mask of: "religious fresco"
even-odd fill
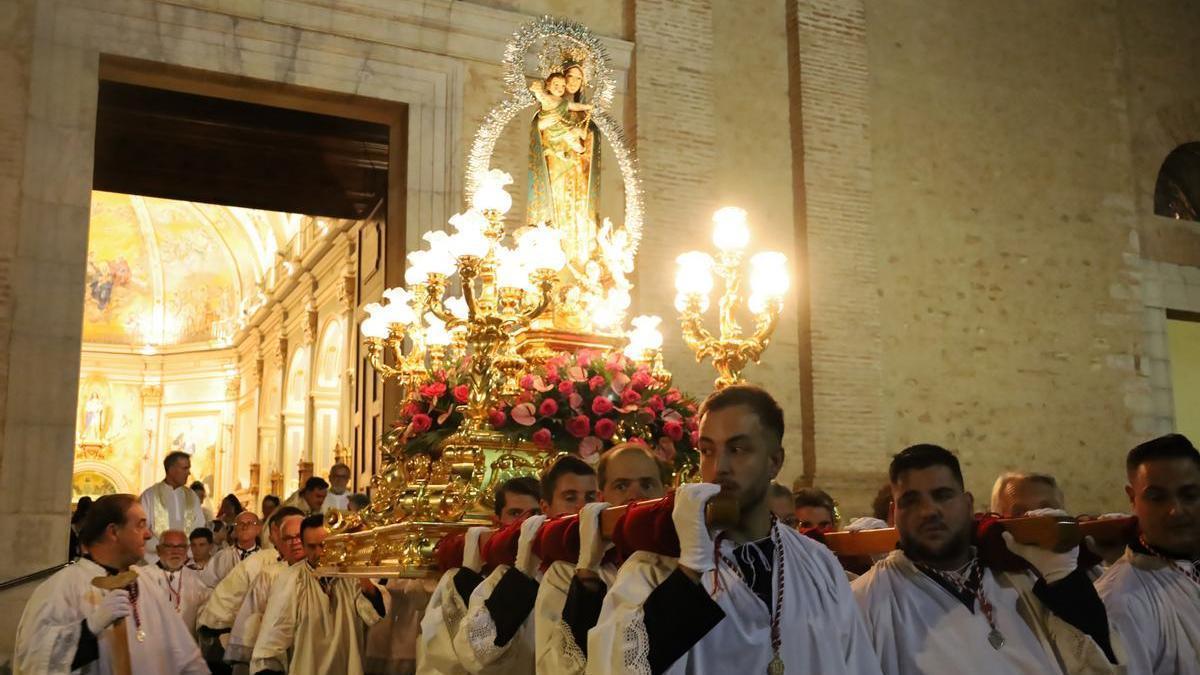
[[[74,474],[72,481],[72,502],[77,503],[81,497],[87,496],[94,500],[102,496],[118,493],[118,489],[114,482],[96,471],[85,471]]]
[[[163,455],[170,452],[181,451],[191,455],[191,477],[212,485],[220,435],[220,419],[217,413],[202,413],[204,414],[168,415],[166,419],[166,431],[163,437]]]
[[[234,254],[213,222],[190,203],[102,192],[94,192],[92,200],[83,329],[83,339],[87,342],[140,345],[162,345],[204,343],[214,339],[214,326],[235,320],[239,310],[241,282]],[[229,237],[236,243],[245,237]],[[257,259],[247,263],[257,265]]]
[[[104,374],[94,372],[81,378],[77,403],[76,444],[75,451],[76,462],[82,466],[103,465],[113,474],[127,477],[134,482],[139,474],[145,442],[143,427],[143,410],[140,386],[127,383],[111,382]],[[84,471],[96,471],[82,468],[76,478]]]

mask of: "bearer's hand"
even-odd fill
[[[98,635],[104,630],[118,620],[129,616],[132,610],[128,591],[122,589],[109,592],[86,619],[88,630],[94,635]]]
[[[480,537],[483,533],[493,529],[483,526],[475,526],[468,529],[465,539],[463,566],[477,573],[482,569],[483,562],[479,544]]]
[[[579,535],[580,539],[579,554],[576,570],[585,570],[597,573],[606,550],[612,544],[604,542],[600,532],[600,514],[611,505],[605,502],[593,502],[583,506],[579,514]]]
[[[380,591],[378,587],[369,579],[361,576],[358,580],[361,589],[364,595],[371,597],[378,595]]]
[[[680,543],[679,565],[687,575],[695,581],[704,573],[715,569],[714,550],[714,543],[708,529],[705,517],[705,508],[708,501],[720,491],[720,486],[707,483],[692,483],[681,485],[676,491],[672,518]]]
[[[533,543],[538,531],[546,519],[546,515],[534,515],[527,518],[521,525],[515,562],[516,569],[529,577],[533,577],[540,562],[532,550]]]
[[[1079,548],[1077,546],[1064,553],[1060,553],[1037,546],[1018,543],[1009,532],[1003,532],[1002,537],[1010,551],[1029,562],[1047,583],[1053,583],[1066,577],[1078,567]],[[1069,514],[1063,510],[1053,509],[1038,509],[1026,513],[1026,517],[1047,516],[1054,516],[1070,518]]]

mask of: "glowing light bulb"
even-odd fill
[[[472,207],[479,211],[495,211],[501,214],[505,213],[511,208],[512,200],[504,186],[511,184],[513,180],[509,174],[497,169],[492,169],[480,175],[478,181],[478,185],[472,197]]]
[[[713,243],[720,250],[724,252],[732,252],[744,250],[749,242],[749,234],[746,211],[737,207],[725,207],[715,212],[712,218],[714,224]]]
[[[707,295],[712,289],[713,285],[712,272],[715,263],[711,256],[706,253],[691,250],[677,257],[676,291],[684,295]]]

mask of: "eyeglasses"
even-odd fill
[[[250,521],[248,522],[239,522],[235,523],[235,527],[241,528],[245,527],[260,526],[260,521]]]
[[[189,544],[159,544],[160,548],[171,549],[187,549]]]

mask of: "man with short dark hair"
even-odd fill
[[[612,543],[604,542],[600,535],[600,515],[606,508],[664,496],[670,471],[643,443],[632,442],[617,445],[603,454],[596,466],[600,501],[586,504],[579,513],[579,554],[576,560],[553,561],[542,576],[534,608],[536,672],[562,674],[582,674],[586,668],[587,634],[598,621],[603,600],[618,571],[617,561],[605,559]]]
[[[496,490],[494,505],[494,511],[497,523],[503,526],[507,525],[526,514],[536,512],[540,509],[541,489],[539,481],[535,478],[527,476],[521,476],[506,480]]]
[[[460,663],[454,647],[454,641],[474,590],[483,580],[481,573],[483,563],[479,550],[480,535],[489,528],[474,527],[462,536],[462,559],[456,563],[447,564],[425,607],[420,623],[421,630],[417,638],[420,644],[417,654],[417,672],[444,675],[459,675],[467,672]],[[520,476],[506,480],[495,490],[494,501],[495,522],[501,527],[507,526],[526,515],[540,511],[540,483],[536,477]],[[457,545],[451,538],[444,538],[439,547]]]
[[[781,672],[868,675],[879,670],[841,567],[826,547],[773,520],[767,494],[784,461],[782,410],[766,390],[748,385],[733,385],[709,395],[700,408],[699,444],[701,483],[680,485],[672,496],[671,519],[680,546],[677,559],[646,550],[636,551],[623,564],[603,604],[599,621],[588,635],[588,673],[777,673]],[[706,503],[717,494],[738,505],[738,521],[718,533],[710,532],[705,516]]]
[[[113,494],[97,498],[82,523],[79,536],[88,554],[54,574],[36,588],[26,604],[16,634],[13,671],[19,675],[78,672],[89,673],[114,673],[114,633],[109,629],[119,620],[126,621],[126,643],[116,648],[127,650],[132,673],[208,673],[194,640],[166,596],[153,581],[129,570],[144,556],[144,548],[150,536],[146,514],[137,499],[127,494]],[[93,580],[127,574],[129,579],[112,580],[123,586],[112,591],[94,585]]]
[[[189,537],[191,560],[187,565],[192,569],[198,571],[202,570],[210,563],[213,550],[214,538],[212,531],[206,527],[199,527],[192,530]]]
[[[1002,536],[1008,549],[1028,562],[1029,568],[1005,572],[1001,560],[984,560],[974,545],[974,498],[965,490],[959,460],[946,449],[924,443],[907,448],[894,457],[889,469],[899,547],[852,584],[885,675],[925,672],[968,673],[987,675],[1119,672],[1104,608],[1078,561],[1078,546],[1062,553],[1018,543],[1006,531]]]
[[[1169,434],[1134,447],[1127,456],[1127,495],[1138,521],[1139,537],[1096,583],[1111,620],[1125,639],[1128,673],[1196,675],[1200,672],[1200,452],[1182,434]]]
[[[366,494],[360,493],[353,493],[349,495],[347,509],[351,512],[359,511],[368,508],[370,504],[370,499]]]
[[[576,513],[586,504],[596,501],[597,485],[595,471],[579,457],[568,455],[560,458],[542,475],[540,505],[543,514],[530,515],[513,523],[492,538],[497,541],[511,535],[518,535],[515,556],[511,563],[499,564],[472,592],[462,624],[454,639],[454,646],[462,665],[471,673],[528,673],[534,668],[534,624],[532,613],[542,575],[538,558],[531,550],[538,531],[546,519]]]
[[[266,495],[262,500],[261,506],[262,516],[262,520],[265,521],[270,518],[276,508],[277,509],[280,505],[280,500],[278,496],[272,495]]]
[[[302,488],[287,500],[284,504],[298,508],[307,515],[321,513],[329,488],[329,483],[317,476],[312,476],[307,480]]]
[[[156,548],[158,536],[165,530],[172,529],[188,532],[208,524],[201,507],[201,499],[188,486],[187,479],[190,473],[191,461],[188,452],[175,451],[167,454],[163,461],[165,475],[163,480],[147,489],[140,495],[140,502],[146,514],[152,535],[146,555],[147,562],[154,563],[158,557],[152,551]]]
[[[363,632],[386,614],[386,595],[381,587],[368,579],[318,577],[315,573],[324,550],[324,541],[327,535],[322,515],[318,513],[307,516],[301,524],[301,535],[307,562],[288,567],[273,583],[254,648],[250,673],[320,673],[324,675],[363,675]]]
[[[837,524],[835,516],[835,504],[833,498],[825,491],[812,487],[798,489],[793,495],[794,507],[793,511],[799,529],[804,530],[815,528],[822,532],[832,532],[837,530]]]

